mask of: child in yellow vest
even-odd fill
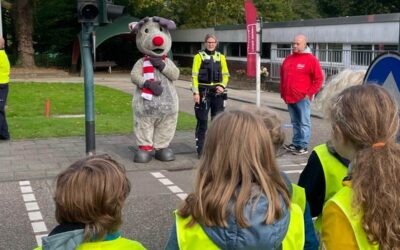
[[[290,202],[290,195],[288,188],[279,171],[275,159],[274,149],[270,135],[261,117],[257,116],[245,111],[228,111],[220,114],[215,118],[206,136],[204,151],[199,163],[194,191],[187,197],[175,214],[175,222],[165,249],[169,250],[186,249],[194,250],[233,249],[277,249],[281,247],[285,249],[303,249],[304,243],[304,225],[303,212],[298,205]]]
[[[373,249],[400,249],[400,218],[399,214],[400,194],[400,145],[396,143],[396,136],[398,132],[399,122],[398,104],[384,88],[373,84],[349,87],[332,99],[328,106],[328,117],[331,122],[332,132],[332,142],[338,153],[351,161],[349,172],[345,186],[328,201],[323,209],[322,224],[322,241],[326,249],[360,249],[364,250]]]
[[[57,176],[56,187],[54,198],[56,209],[56,219],[59,224],[52,231],[47,237],[42,238],[42,246],[34,250],[42,250],[58,249],[67,250],[87,250],[91,249],[104,250],[124,249],[137,250],[145,250],[145,248],[138,242],[121,237],[120,228],[122,221],[122,209],[125,201],[130,191],[131,185],[125,173],[124,167],[119,164],[107,155],[100,155],[90,157],[77,161],[64,171]]]

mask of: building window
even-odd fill
[[[277,58],[286,58],[291,52],[291,44],[277,44]]]
[[[334,43],[321,43],[319,44],[318,45],[318,51],[317,55],[319,60],[323,62],[330,62],[341,63],[342,61],[342,56],[343,46],[342,44]]]
[[[354,65],[359,65],[368,66],[371,62],[373,58],[373,56],[372,45],[351,45],[351,64]]]
[[[262,45],[261,58],[265,58],[270,59],[271,57],[271,43],[262,43]]]
[[[172,47],[172,52],[175,54],[192,54],[191,49],[191,43],[181,42],[173,42]]]
[[[227,43],[227,56],[236,57],[246,57],[247,55],[247,43]]]

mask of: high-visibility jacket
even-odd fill
[[[212,250],[216,250],[220,249],[208,236],[204,231],[200,225],[196,223],[191,227],[185,227],[191,221],[192,217],[183,218],[175,211],[176,224],[178,245],[180,250],[205,250],[203,249]],[[290,213],[290,220],[287,233],[282,243],[282,250],[301,250],[304,248],[305,240],[305,234],[303,213],[299,205],[291,202]]]
[[[217,51],[211,55],[207,54],[204,50],[195,55],[193,62],[192,71],[192,80],[193,78],[192,86],[192,90],[194,94],[199,94],[199,86],[208,87],[212,87],[221,86],[225,88],[227,86],[229,78],[229,71],[227,66],[226,59],[224,55]]]
[[[0,49],[0,84],[7,84],[9,81],[10,68],[10,64],[7,56],[3,48],[1,51]]]
[[[333,155],[329,152],[327,144],[322,144],[315,147],[314,149],[321,163],[323,169],[325,180],[325,197],[324,202],[328,201],[332,197],[343,187],[342,182],[347,175],[348,170],[346,166],[342,163]],[[322,216],[320,215],[316,220],[314,225],[317,231],[320,231],[321,225]]]
[[[344,186],[341,190],[328,201],[327,204],[330,202],[334,202],[342,211],[345,215],[350,223],[354,233],[357,244],[359,249],[366,250],[379,250],[379,244],[373,244],[368,241],[367,235],[363,229],[362,224],[362,212],[355,213],[352,207],[353,190],[349,186]]]
[[[101,250],[118,250],[122,249],[137,250],[146,250],[139,242],[131,240],[121,237],[118,238],[114,240],[105,241],[87,242],[81,244],[76,250],[94,250],[92,249]],[[42,247],[38,247],[33,250],[42,250]]]
[[[292,191],[291,202],[295,203],[295,204],[299,205],[304,214],[305,211],[306,205],[306,196],[304,188],[297,185],[298,184],[291,183],[292,187]]]

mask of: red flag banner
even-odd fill
[[[245,4],[244,2],[245,8],[246,21],[247,37],[247,76],[251,77],[255,77],[256,75],[256,25],[257,11],[254,5],[252,0],[245,0]]]

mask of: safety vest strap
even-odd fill
[[[211,240],[209,238],[200,225],[197,223],[190,227],[187,226],[193,217],[189,216],[184,218],[178,215],[176,209],[174,212],[176,220],[176,224],[178,244],[180,250],[205,250],[203,249],[212,250],[219,250],[218,246]]]
[[[303,212],[303,213],[305,212],[306,204],[306,196],[304,188],[301,187],[296,184],[292,183],[291,182],[292,188],[292,194],[291,201],[299,206]]]
[[[202,60],[202,61],[206,60],[210,60],[211,58],[211,56],[204,51],[200,51],[199,53]],[[212,55],[214,61],[220,61],[221,59],[221,53],[217,51]]]
[[[136,241],[131,240],[121,237],[118,238],[114,240],[105,241],[101,241],[87,242],[81,244],[76,250],[92,250],[94,249],[111,250],[127,249],[134,250],[145,250],[145,249],[142,244]],[[38,247],[33,250],[42,250],[42,247]]]
[[[363,229],[362,224],[362,212],[355,213],[352,207],[353,190],[349,187],[345,186],[334,196],[327,202],[334,202],[343,212],[347,218],[350,223],[354,233],[357,243],[359,249],[368,250],[379,250],[379,244],[373,244],[368,241],[367,235]]]
[[[342,182],[343,178],[346,177],[348,169],[334,156],[330,153],[326,144],[321,144],[314,148],[314,150],[317,154],[322,166],[325,178],[325,202],[331,198],[338,191],[343,187]]]
[[[293,202],[291,203],[290,212],[290,220],[288,230],[286,235],[283,241],[282,242],[282,249],[285,250],[303,250],[305,242],[305,232],[304,219],[303,212],[299,205]]]

